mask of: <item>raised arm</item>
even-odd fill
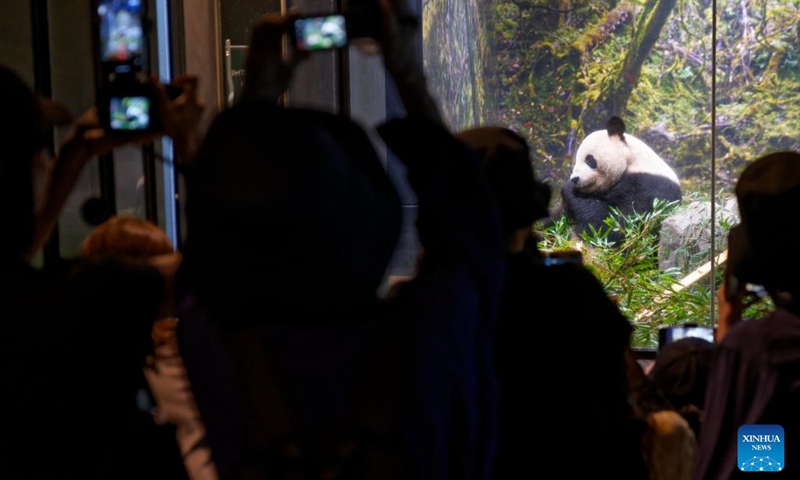
[[[48,240],[58,221],[60,213],[84,168],[92,159],[110,152],[116,148],[131,143],[144,143],[153,141],[161,135],[157,133],[146,133],[129,136],[119,136],[107,135],[101,127],[97,115],[96,109],[93,107],[83,114],[72,131],[64,141],[56,158],[52,173],[41,209],[36,215],[33,238],[28,253],[28,258],[32,259],[41,249]]]
[[[151,143],[165,134],[173,138],[178,162],[190,162],[197,139],[196,135],[199,121],[205,106],[196,98],[196,77],[184,77],[176,80],[176,84],[182,87],[185,92],[176,99],[171,101],[167,98],[163,87],[156,82],[157,90],[161,96],[162,113],[165,127],[163,132],[148,132],[119,135],[109,134],[102,129],[95,107],[90,108],[80,117],[71,133],[66,137],[59,150],[41,208],[36,214],[33,239],[28,250],[28,259],[32,259],[42,248],[49,238],[57,224],[61,212],[86,165],[94,159],[125,145]]]
[[[430,93],[422,66],[422,59],[418,58],[416,46],[420,39],[419,28],[420,22],[409,13],[405,0],[378,0],[382,21],[382,37],[378,39],[381,45],[385,67],[397,89],[406,112],[406,118],[424,120],[437,125],[446,126],[438,105]]]
[[[288,30],[297,16],[293,14],[286,15],[268,14],[256,21],[252,27],[247,60],[244,87],[241,97],[242,101],[248,101],[257,100],[278,103],[288,88],[294,73],[296,66],[306,58],[306,54],[295,49],[285,41]]]

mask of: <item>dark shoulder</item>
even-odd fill
[[[366,135],[365,129],[358,123],[352,119],[342,115],[322,110],[309,109],[305,108],[291,108],[286,110],[288,115],[301,121],[309,121],[325,128],[347,132],[351,134],[362,134]]]
[[[775,351],[785,345],[796,345],[800,340],[800,318],[785,310],[778,309],[761,318],[742,321],[733,326],[719,344],[720,349],[735,350],[744,353],[761,354],[766,351]]]
[[[515,288],[520,287],[526,289],[531,298],[537,297],[546,300],[545,305],[551,305],[565,313],[578,312],[594,317],[600,315],[623,321],[627,324],[627,320],[608,296],[602,284],[590,270],[582,265],[570,263],[549,266],[537,261],[530,256],[515,256],[509,263],[509,273],[508,288]]]
[[[605,292],[601,283],[587,267],[573,263],[566,263],[548,266],[541,262],[536,260],[535,256],[531,254],[513,257],[509,263],[510,272],[515,272],[520,275],[528,275],[532,280],[547,279],[548,283],[541,285],[542,288],[561,292],[565,291],[572,294],[599,294],[605,296]]]

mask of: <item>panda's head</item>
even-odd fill
[[[633,152],[625,140],[624,126],[620,127],[616,122],[609,121],[607,129],[593,132],[586,137],[577,149],[575,164],[569,180],[574,183],[577,190],[584,193],[601,193],[613,187],[623,175],[633,157]]]

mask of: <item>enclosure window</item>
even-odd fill
[[[655,347],[660,326],[689,322],[713,325],[714,288],[721,285],[728,229],[738,218],[732,187],[744,167],[762,153],[799,147],[800,85],[797,26],[800,15],[797,3],[778,0],[720,0],[715,3],[668,0],[613,1],[425,0],[423,12],[424,56],[427,75],[452,128],[459,129],[481,124],[497,124],[513,128],[530,142],[536,173],[553,188],[552,218],[536,227],[543,250],[581,249],[585,260],[636,327],[635,346]],[[579,215],[567,215],[575,203],[572,182],[577,153],[594,153],[582,172],[602,171],[618,155],[612,147],[595,141],[584,144],[590,133],[603,129],[612,115],[623,119],[631,150],[636,150],[629,137],[638,138],[678,176],[681,198],[636,204],[635,211],[615,211],[617,175],[599,174],[598,178],[609,183],[589,194],[609,201],[611,207],[603,222],[587,222]]]

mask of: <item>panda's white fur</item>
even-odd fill
[[[607,124],[607,129],[592,132],[579,145],[570,179],[566,182],[561,192],[565,212],[574,222],[575,231],[579,234],[592,228],[601,229],[612,208],[618,209],[622,215],[652,211],[654,200],[680,201],[682,196],[679,179],[671,167],[651,148],[638,138],[624,133],[625,125],[619,117],[612,117]],[[618,241],[622,237],[617,231],[609,234],[609,240]]]
[[[619,134],[611,134],[606,130],[599,130],[589,134],[581,143],[576,153],[575,162],[570,179],[582,193],[597,193],[607,191],[617,183],[625,172],[632,173],[642,173],[662,176],[679,185],[679,179],[671,167],[651,148],[641,140],[629,134],[624,134],[624,142]],[[591,154],[597,160],[597,168],[593,169],[586,162],[586,157]]]

